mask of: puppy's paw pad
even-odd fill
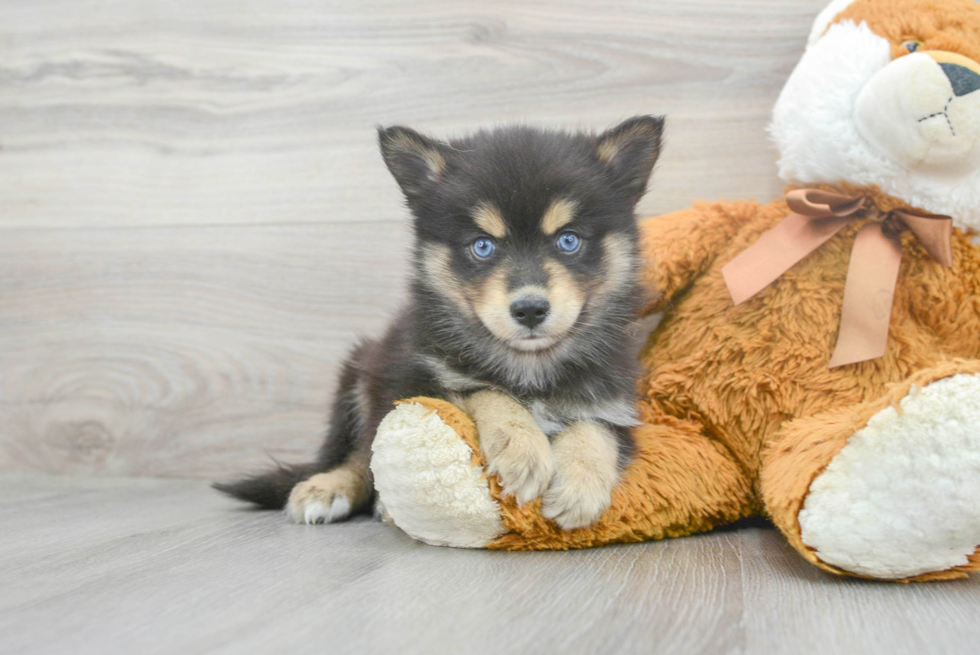
[[[323,485],[311,477],[311,479],[297,484],[292,490],[286,509],[286,513],[294,522],[302,524],[320,524],[336,522],[348,518],[351,513],[351,503],[347,495],[330,485]]]
[[[597,489],[595,485],[576,484],[564,479],[559,475],[543,495],[541,512],[544,517],[553,520],[564,530],[570,530],[587,527],[596,521],[610,505],[611,490]]]

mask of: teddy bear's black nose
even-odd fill
[[[953,91],[956,96],[964,96],[980,89],[980,74],[962,65],[951,63],[940,63],[940,65],[952,85]]]

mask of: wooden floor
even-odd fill
[[[652,543],[564,553],[507,553],[434,548],[413,541],[396,529],[365,518],[334,526],[288,525],[280,514],[245,511],[196,480],[62,477],[17,473],[0,476],[0,649],[1,653],[78,654],[140,653],[493,653],[503,655],[523,653],[883,653],[977,653],[980,637],[980,580],[924,585],[902,585],[838,579],[803,563],[773,529],[753,528]]]

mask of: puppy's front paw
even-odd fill
[[[610,505],[611,495],[613,485],[604,483],[595,476],[572,470],[559,470],[543,496],[541,513],[546,518],[553,519],[563,530],[569,530],[586,527],[596,521]]]
[[[351,488],[351,480],[339,470],[315,475],[308,479],[295,485],[292,490],[286,506],[286,513],[295,523],[316,524],[331,523],[346,519],[352,512],[352,501],[356,496]]]
[[[589,421],[580,421],[573,424],[555,437],[553,447],[558,471],[542,499],[542,516],[553,520],[563,529],[569,530],[585,527],[595,522],[610,505],[612,491],[618,481],[618,443],[616,434],[601,424]]]
[[[481,434],[481,445],[488,462],[488,472],[498,475],[505,496],[514,495],[518,503],[522,505],[540,496],[544,492],[554,475],[555,463],[547,437],[541,432],[519,426],[511,425],[506,427],[491,428],[485,436]]]

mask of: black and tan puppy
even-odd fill
[[[414,219],[416,237],[410,301],[381,340],[361,343],[344,366],[326,440],[314,465],[281,467],[268,474],[216,487],[265,508],[283,508],[296,522],[319,523],[341,520],[369,506],[374,493],[369,465],[375,429],[396,400],[418,396],[440,397],[456,403],[475,419],[490,471],[499,474],[504,490],[524,503],[541,496],[543,514],[567,529],[589,525],[603,512],[632,448],[628,428],[634,424],[635,356],[630,327],[640,305],[635,210],[660,151],[663,119],[646,116],[630,119],[600,135],[546,131],[524,127],[500,128],[444,143],[399,126],[378,132],[384,160],[403,191]]]

